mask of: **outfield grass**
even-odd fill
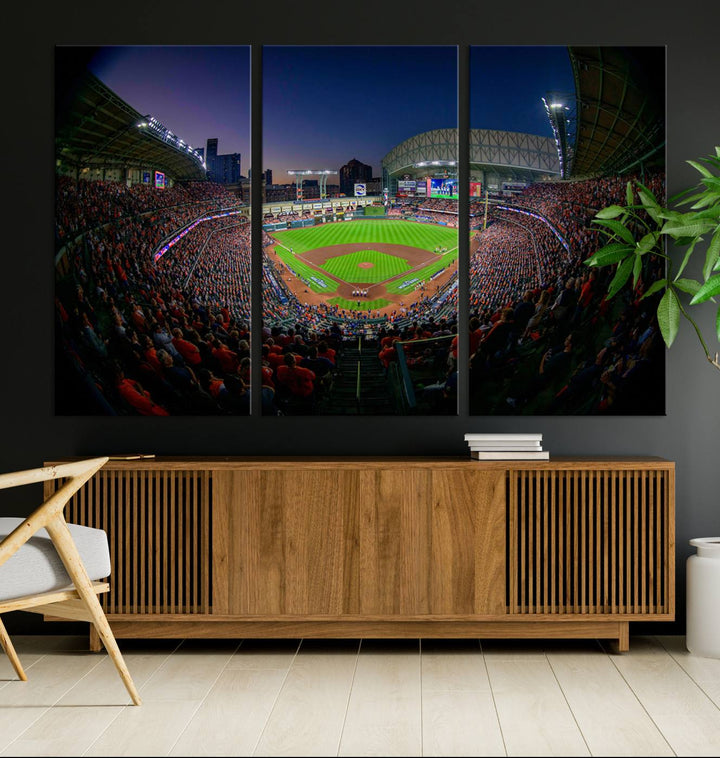
[[[381,309],[391,304],[389,300],[382,298],[371,300],[366,300],[360,299],[359,304],[357,300],[352,300],[337,296],[329,300],[328,302],[341,308],[348,310],[356,310],[361,311]]]
[[[406,259],[373,250],[364,250],[330,258],[323,264],[322,268],[346,282],[361,283],[369,283],[382,282],[411,268],[411,266]],[[360,267],[360,263],[373,263],[371,268]]]
[[[416,278],[420,280],[426,281],[436,272],[451,265],[457,258],[457,251],[450,251],[440,256],[438,260],[414,272],[407,277],[401,277],[394,281],[387,284],[386,288],[389,293],[400,293],[413,291],[414,286],[401,288],[401,285],[408,279]]]
[[[285,250],[280,246],[276,246],[276,251],[280,259],[289,266],[292,271],[307,281],[308,285],[314,292],[328,294],[335,292],[338,287],[338,283],[329,277],[316,270],[299,260],[292,254]],[[319,282],[324,282],[326,286],[323,287]]]
[[[283,245],[297,252],[302,253],[322,247],[345,244],[398,244],[433,251],[437,247],[456,248],[458,244],[458,234],[456,229],[436,225],[415,223],[402,220],[381,220],[371,221],[356,220],[348,222],[336,222],[317,226],[286,230],[272,234]]]

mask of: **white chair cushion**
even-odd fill
[[[40,529],[13,556],[0,566],[0,601],[56,590],[72,586],[72,582],[66,571],[46,529]],[[109,551],[107,536],[104,530],[71,524],[67,524],[90,579],[98,580],[109,576],[111,571]],[[20,518],[1,517],[0,522],[0,542],[25,520]]]

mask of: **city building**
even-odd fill
[[[357,183],[368,183],[372,178],[372,167],[354,158],[339,169],[339,175],[340,191],[348,196],[354,196],[354,185]]]
[[[207,140],[206,153],[206,165],[209,179],[216,182],[224,184],[238,184],[241,180],[241,153],[218,154],[218,138],[210,138]]]
[[[373,196],[381,194],[383,189],[382,177],[372,177],[366,184],[366,192],[368,196]]]

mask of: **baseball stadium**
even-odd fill
[[[640,302],[641,290],[608,301],[603,295],[611,272],[590,272],[583,263],[603,242],[591,220],[600,207],[624,200],[627,181],[636,177],[660,195],[664,186],[664,81],[648,87],[648,73],[657,64],[655,49],[568,48],[577,90],[561,100],[549,92],[545,104],[554,137],[481,129],[470,129],[470,267],[459,274],[469,278],[469,324],[458,321],[458,131],[448,127],[410,136],[382,157],[382,193],[375,196],[329,197],[262,204],[261,240],[253,245],[262,257],[262,320],[253,336],[262,340],[262,415],[402,415],[458,413],[458,379],[469,382],[470,413],[484,415],[662,413],[665,372],[651,298]],[[251,209],[247,201],[207,177],[202,158],[166,126],[134,109],[89,72],[57,86],[56,145],[56,412],[75,415],[244,415],[250,413],[251,275]],[[469,332],[469,365],[458,366],[458,330]],[[660,263],[649,258],[639,284],[650,282]],[[653,390],[639,390],[649,376]]]

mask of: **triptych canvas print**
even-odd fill
[[[662,196],[665,182],[665,48],[657,47],[471,46],[468,72],[459,72],[456,46],[358,46],[263,46],[261,78],[251,76],[249,46],[60,47],[56,48],[55,215],[56,413],[67,415],[249,415],[251,390],[262,394],[262,415],[456,415],[463,396],[472,415],[643,415],[664,413],[664,352],[647,287],[663,274],[661,262],[648,256],[636,285],[608,298],[612,269],[592,269],[584,263],[605,242],[601,227],[593,221],[600,208],[625,201],[627,180],[639,180]],[[469,130],[458,124],[458,78],[470,75]],[[262,167],[249,165],[253,118],[262,122]],[[251,114],[251,81],[261,82],[262,111]],[[258,208],[252,201],[253,173],[259,174],[262,201]],[[460,166],[460,137],[467,138],[468,165]],[[253,303],[260,301],[261,319],[253,318]],[[460,341],[469,347],[459,362]]]

